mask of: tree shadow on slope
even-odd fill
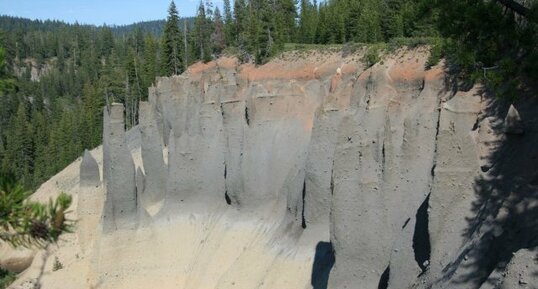
[[[316,247],[316,250],[312,269],[311,280],[311,284],[313,287],[313,289],[327,289],[329,276],[331,270],[335,263],[335,259],[333,247],[331,243],[327,242],[319,242]]]
[[[481,175],[475,179],[474,187],[476,198],[472,205],[473,218],[467,219],[468,224],[464,236],[470,241],[459,257],[445,268],[445,277],[451,278],[458,271],[457,276],[451,282],[466,284],[467,288],[478,288],[484,283],[497,284],[503,276],[492,272],[503,272],[510,261],[514,253],[521,249],[532,249],[538,246],[538,99],[527,98],[518,101],[513,105],[518,109],[523,122],[525,132],[521,135],[513,134],[504,134],[504,126],[503,122],[510,105],[506,100],[490,100],[485,112],[481,117],[480,121],[489,118],[491,125],[491,131],[501,135],[500,139],[484,144],[492,149],[487,158],[482,160]]]

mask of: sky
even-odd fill
[[[73,23],[77,21],[81,24],[88,24],[101,25],[105,23],[108,25],[123,25],[143,21],[165,19],[167,14],[167,9],[171,0],[0,0],[0,15],[16,16],[25,18],[46,20],[47,19],[61,20],[69,23]],[[199,0],[174,0],[181,16],[194,16],[196,9],[200,2]],[[213,0],[214,5],[222,6],[222,0]]]

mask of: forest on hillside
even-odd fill
[[[96,147],[101,143],[102,125],[102,108],[113,101],[125,104],[127,129],[137,124],[138,102],[147,98],[147,89],[154,81],[156,76],[168,76],[181,73],[191,64],[198,61],[209,61],[223,54],[236,55],[241,61],[262,64],[281,52],[288,43],[312,44],[381,43],[403,38],[428,37],[432,39],[432,55],[435,62],[446,55],[454,72],[472,81],[482,81],[500,94],[511,98],[524,93],[538,77],[536,43],[537,1],[445,0],[269,0],[224,0],[222,11],[210,1],[201,1],[195,17],[181,18],[181,8],[171,2],[167,19],[117,27],[69,24],[58,21],[40,21],[0,15],[0,173],[13,175],[29,188],[35,188],[77,158],[84,150]]]

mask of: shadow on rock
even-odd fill
[[[316,247],[316,250],[312,269],[311,282],[313,289],[327,289],[329,276],[331,270],[334,265],[335,261],[334,251],[331,243],[327,242],[319,242]]]
[[[476,200],[472,203],[473,218],[467,219],[468,225],[464,234],[468,241],[458,258],[445,268],[445,276],[452,279],[456,283],[465,284],[471,288],[478,288],[485,284],[497,285],[502,282],[504,273],[515,252],[524,249],[532,250],[538,246],[538,100],[530,98],[525,98],[513,104],[519,111],[523,131],[513,132],[507,130],[505,118],[511,104],[502,100],[490,100],[486,110],[479,120],[480,129],[485,129],[487,134],[497,136],[480,144],[491,152],[481,162],[481,173],[475,181]]]

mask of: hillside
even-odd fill
[[[42,186],[34,197],[43,200],[62,190],[77,198],[72,217],[78,219],[77,233],[66,235],[61,243],[39,254],[11,288],[28,288],[28,284],[40,284],[41,288],[244,288],[335,288],[534,288],[538,284],[536,210],[538,202],[536,180],[538,173],[534,144],[538,141],[535,99],[513,103],[519,112],[503,101],[490,98],[479,86],[467,91],[451,91],[443,63],[425,70],[428,48],[400,49],[367,68],[361,60],[367,48],[347,56],[334,52],[309,52],[300,58],[292,51],[262,66],[241,65],[232,57],[193,65],[183,75],[159,79],[149,92],[149,101],[140,104],[140,124],[125,133],[122,105],[116,103],[104,111],[103,145],[77,161]],[[55,259],[63,264],[63,269],[53,271]]]
[[[0,15],[0,27],[4,32],[13,33],[20,31],[39,30],[44,32],[49,31],[56,31],[67,28],[73,25],[59,20],[33,20],[29,19],[4,15]],[[143,34],[149,33],[155,36],[160,36],[163,32],[164,27],[166,20],[155,20],[151,21],[143,21],[127,25],[108,25],[116,37],[126,37],[139,28]],[[105,24],[98,26],[81,24],[83,28],[101,29]],[[185,18],[181,18],[181,21],[186,20],[189,26],[192,26],[194,21],[194,17],[189,17]]]

